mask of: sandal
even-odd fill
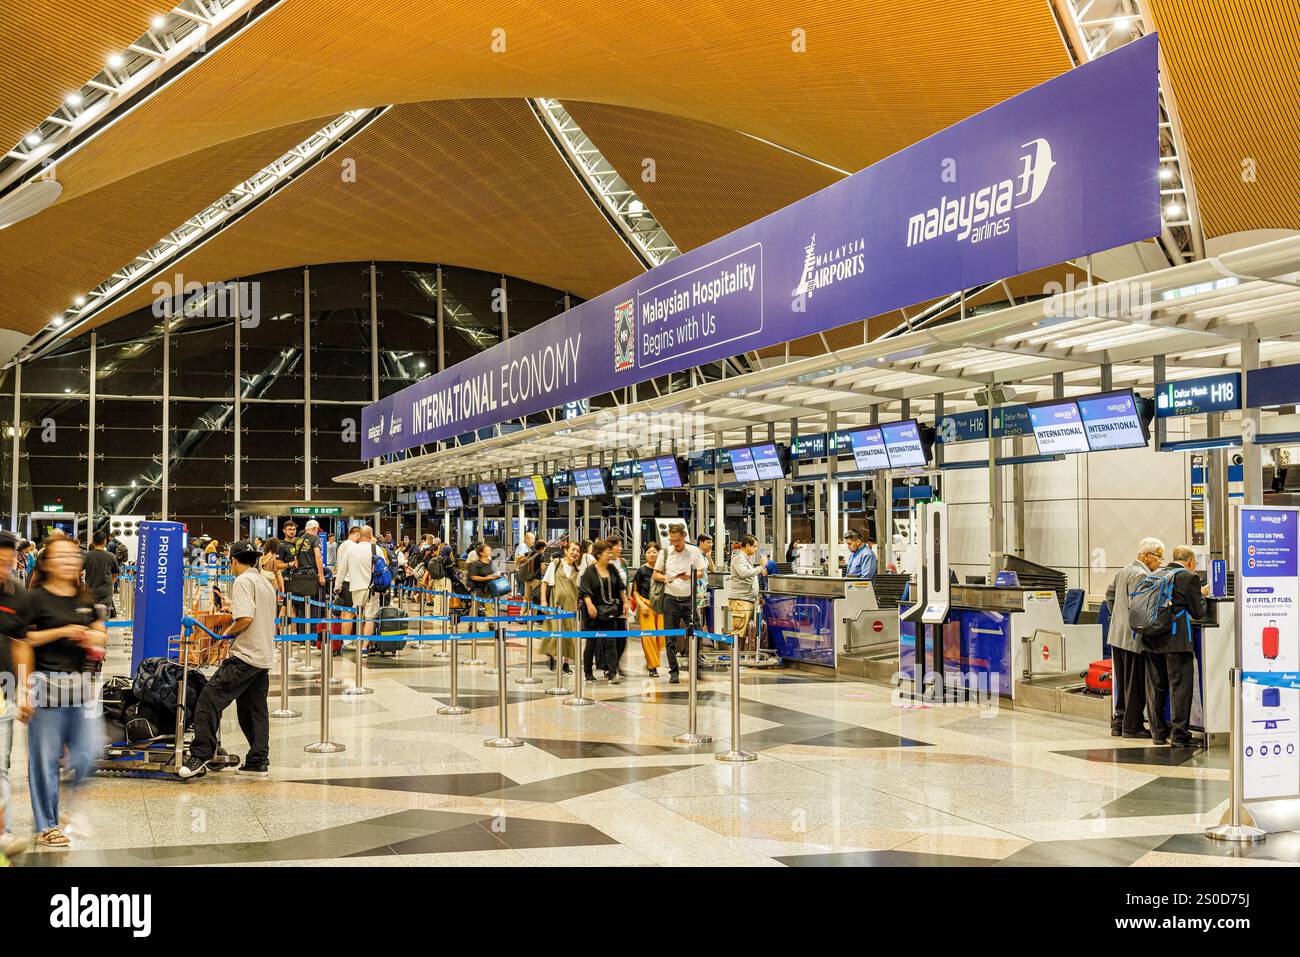
[[[35,843],[41,846],[53,848],[67,848],[71,843],[68,837],[64,834],[60,828],[56,826],[41,833],[37,836]]]

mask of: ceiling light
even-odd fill
[[[74,93],[66,98],[65,103],[67,106],[75,108],[81,106],[83,102],[81,95],[77,93]]]
[[[24,142],[30,147],[34,147],[40,144],[41,138],[39,134],[35,132],[32,132],[25,137]]]
[[[644,213],[645,208],[643,203],[638,199],[634,199],[629,203],[628,210],[630,215],[638,216]]]
[[[80,307],[84,305],[86,301],[84,296],[77,296],[74,300],[74,306]]]
[[[1178,203],[1174,202],[1167,205],[1165,208],[1166,215],[1171,218],[1179,216],[1182,212],[1182,206]]]
[[[64,321],[63,316],[56,316],[51,319],[51,326],[55,328],[61,327]]]
[[[113,54],[108,58],[107,63],[108,67],[115,69],[120,68],[124,63],[124,58],[119,54]]]
[[[152,29],[159,30],[165,25],[165,17],[161,15],[156,15],[152,21]]]
[[[1159,175],[1161,180],[1168,181],[1173,179],[1173,170],[1168,165],[1161,168]]]
[[[66,394],[70,394],[72,390],[69,387],[65,387],[64,392]]]

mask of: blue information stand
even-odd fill
[[[140,523],[134,600],[132,674],[136,672],[141,661],[150,657],[166,657],[168,649],[168,638],[179,634],[183,610],[185,529],[181,523],[162,521],[145,521]]]

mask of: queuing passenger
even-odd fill
[[[1145,661],[1141,636],[1134,633],[1129,626],[1129,597],[1145,577],[1159,568],[1163,561],[1165,546],[1158,538],[1147,537],[1139,541],[1137,559],[1118,571],[1106,594],[1106,600],[1112,610],[1107,638],[1112,654],[1112,706],[1111,735],[1133,738],[1146,737],[1143,721],[1146,692]]]
[[[576,617],[562,618],[552,623],[556,631],[578,631],[579,627],[576,616],[579,611],[579,566],[582,557],[581,546],[575,542],[567,542],[562,555],[548,565],[542,582],[541,603],[572,614]],[[549,638],[542,641],[541,653],[547,656],[551,670],[555,669],[557,656],[561,661],[563,673],[571,673],[570,663],[577,661],[577,638],[554,639]]]
[[[121,570],[115,555],[106,549],[107,537],[105,533],[99,532],[94,535],[91,548],[85,556],[84,581],[95,602],[104,606],[108,618],[114,618],[116,614],[113,599],[116,583]]]
[[[91,594],[80,584],[83,561],[79,545],[65,537],[49,541],[37,566],[29,598],[28,626],[25,639],[33,653],[32,703],[28,741],[29,787],[39,846],[65,849],[70,843],[60,816],[60,767],[66,748],[73,789],[80,786],[91,772],[101,743],[99,710],[92,706],[95,690],[92,676],[104,654],[107,631]]]
[[[28,841],[7,831],[7,810],[11,789],[9,780],[15,716],[26,722],[32,713],[26,684],[32,668],[31,647],[22,639],[26,630],[29,611],[27,591],[17,572],[19,539],[11,532],[0,530],[0,866],[5,866],[7,859],[22,854],[28,847]]]
[[[627,630],[628,620],[635,611],[635,606],[629,586],[629,577],[625,563],[622,557],[623,541],[620,535],[612,534],[605,539],[610,548],[610,567],[617,572],[622,581],[624,602],[620,615],[621,620],[619,630]],[[626,648],[626,637],[620,636],[614,639],[618,654],[617,660],[621,664]],[[626,674],[620,667],[620,674]]]
[[[490,582],[501,578],[501,573],[493,570],[490,545],[481,541],[475,547],[473,560],[468,563],[467,574],[471,593],[476,599],[477,615],[487,615],[486,606],[493,600],[492,596]]]
[[[693,621],[692,588],[707,571],[707,562],[699,549],[686,541],[685,525],[673,522],[668,529],[669,545],[659,556],[655,565],[654,580],[664,583],[664,629],[676,630],[688,628]],[[677,652],[685,653],[688,645],[684,637],[667,643],[671,683],[679,683]]]
[[[878,563],[873,544],[869,542],[861,530],[854,528],[847,533],[845,541],[851,552],[846,572],[846,578],[873,580],[877,575]]]
[[[545,573],[545,554],[547,546],[545,541],[535,540],[530,543],[531,551],[524,557],[516,559],[516,572],[520,582],[520,592],[526,602],[532,605],[542,604],[542,585]]]
[[[620,622],[626,610],[626,589],[622,578],[611,565],[612,551],[608,541],[598,541],[593,546],[594,563],[584,572],[579,585],[579,594],[583,604],[587,630],[604,631],[621,631]],[[621,680],[618,670],[619,650],[617,637],[602,637],[587,642],[595,651],[595,663],[600,667],[611,684],[619,684]],[[587,665],[587,655],[584,651],[584,669]]]
[[[656,612],[650,602],[654,583],[654,569],[660,550],[656,542],[650,542],[644,550],[644,562],[634,574],[632,591],[637,613],[638,628],[643,631],[660,631],[664,630],[662,613]],[[658,671],[665,644],[663,635],[642,635],[641,642],[649,677],[658,677]]]
[[[593,550],[595,542],[590,540],[582,540],[581,545],[582,555],[579,566],[580,573],[585,573],[586,569],[591,566],[594,562]]]
[[[740,650],[747,639],[759,596],[759,578],[766,575],[765,569],[754,561],[758,551],[757,540],[753,535],[745,535],[740,542],[740,547],[733,551],[727,585],[727,592],[730,620],[729,634],[734,636],[736,651]]]
[[[1172,602],[1174,615],[1172,632],[1168,635],[1143,637],[1146,678],[1146,704],[1153,742],[1181,748],[1194,745],[1189,730],[1195,668],[1191,629],[1193,619],[1203,619],[1208,608],[1205,599],[1210,586],[1201,584],[1196,572],[1196,554],[1185,544],[1173,549],[1172,560],[1165,570],[1174,575]],[[1166,721],[1163,710],[1167,696],[1171,717]]]
[[[327,538],[326,549],[326,562],[328,566],[332,568],[336,566],[337,550],[339,544],[334,533],[330,533]]]
[[[194,734],[189,750],[177,772],[181,778],[186,779],[204,775],[217,747],[222,713],[233,702],[236,706],[239,726],[248,742],[249,748],[237,774],[265,778],[269,773],[269,717],[268,708],[269,674],[274,658],[276,595],[258,567],[260,555],[251,549],[238,551],[230,557],[235,580],[232,587],[232,620],[223,633],[223,637],[233,637],[228,656],[202,690],[195,709]]]
[[[702,533],[697,538],[697,546],[700,552],[708,563],[708,572],[716,571],[716,563],[713,554],[714,541],[712,536],[706,533]]]
[[[339,603],[351,607],[350,618],[373,619],[378,615],[379,597],[377,593],[372,594],[371,583],[376,545],[372,528],[367,524],[350,530],[348,541],[339,549],[339,564],[336,570],[336,577],[339,582]],[[359,656],[365,653],[364,637],[373,633],[373,620],[362,621],[356,633],[356,652]],[[347,634],[350,626],[343,626]]]

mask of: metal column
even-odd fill
[[[631,497],[631,511],[632,535],[630,561],[630,567],[637,568],[643,561],[642,549],[641,510],[641,499],[640,480],[633,478],[633,491]]]
[[[379,372],[378,310],[377,305],[377,267],[372,260],[369,269],[370,313],[370,348],[372,387],[372,402],[378,402],[380,389]],[[372,487],[373,498],[377,501],[380,497],[380,490],[377,484]],[[371,458],[372,467],[379,465],[379,458]],[[378,534],[378,523],[374,530]],[[438,295],[441,301],[441,289]]]
[[[842,578],[838,563],[838,548],[841,538],[838,482],[836,477],[838,467],[837,454],[832,447],[834,434],[837,430],[837,413],[832,411],[827,414],[826,481],[827,494],[826,505],[827,527],[826,539],[827,543],[827,573],[830,578]]]
[[[303,267],[303,351],[304,357],[303,366],[304,374],[303,397],[304,433],[304,460],[303,477],[304,501],[312,501],[312,478],[311,471],[312,449],[311,445],[312,423],[311,403],[312,399],[311,376],[310,297],[310,267]]]
[[[171,316],[166,314],[163,318],[163,379],[162,402],[161,491],[161,505],[160,518],[165,521],[169,519],[170,414],[170,334]]]
[[[1003,439],[995,436],[992,427],[997,406],[991,399],[989,407],[989,420],[990,426],[988,443],[989,451],[988,466],[989,528],[989,564],[988,581],[991,585],[995,580],[999,569],[1000,560],[1005,549],[1005,529],[1003,511],[1003,494],[1001,470],[997,460],[1002,456]],[[990,395],[997,384],[990,383]]]
[[[22,362],[15,362],[14,398],[12,426],[11,470],[11,530],[18,535],[19,496],[21,425]]]
[[[243,310],[241,297],[237,302],[239,303],[233,325],[233,345],[234,349],[233,368],[234,373],[233,394],[233,479],[234,525],[232,542],[240,538],[239,520],[240,514],[239,506],[242,496],[242,364],[241,347]],[[236,284],[242,297],[243,282]]]
[[[436,320],[437,368],[439,372],[445,370],[445,321],[443,283],[443,269],[440,263],[436,271],[437,290],[436,295],[436,305],[437,311]],[[374,290],[374,283],[372,277],[372,299]]]
[[[87,491],[87,516],[86,539],[88,548],[92,543],[94,532],[94,520],[96,504],[95,483],[97,364],[97,332],[91,331],[90,336],[89,371],[88,446]]]
[[[1249,395],[1243,395],[1243,441],[1242,445],[1244,505],[1261,505],[1263,493],[1260,447],[1253,439],[1260,433],[1261,419],[1259,408],[1249,408]],[[1260,343],[1258,339],[1246,338],[1241,343],[1241,376],[1244,392],[1250,372],[1259,368]]]
[[[720,456],[715,456],[713,475],[712,506],[713,512],[713,552],[715,563],[722,554],[725,523],[724,493],[721,487],[721,471]],[[715,448],[721,448],[723,437],[722,432],[714,433],[715,441]],[[754,493],[761,499],[761,491],[757,486]]]
[[[505,342],[509,337],[508,300],[508,281],[506,276],[502,275],[500,284],[501,294],[501,341]]]

